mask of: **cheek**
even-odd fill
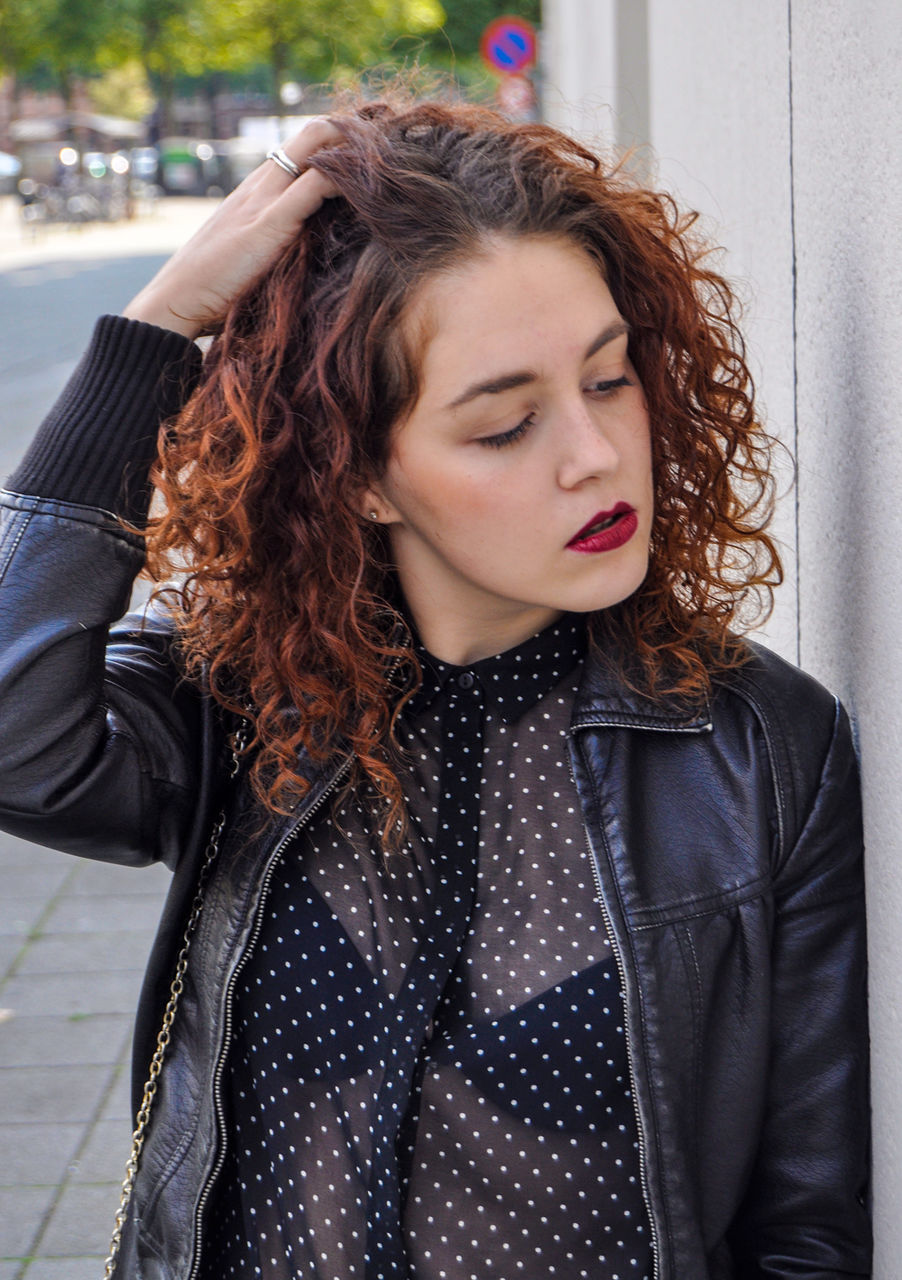
[[[386,474],[384,492],[403,520],[416,525],[424,532],[451,532],[464,537],[502,517],[503,512],[517,505],[515,492],[510,484],[494,470],[473,465],[468,460],[451,458],[425,459],[402,453],[393,460]]]

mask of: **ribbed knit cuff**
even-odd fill
[[[145,522],[151,494],[148,472],[155,455],[160,422],[179,411],[198,381],[202,357],[197,345],[180,335],[147,323],[106,315],[97,322],[89,348],[6,486],[12,491],[104,508],[141,527]]]

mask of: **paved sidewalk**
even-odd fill
[[[219,202],[212,199],[184,197],[162,198],[152,209],[142,210],[134,219],[111,223],[100,221],[77,227],[53,224],[33,230],[25,228],[21,220],[18,200],[13,196],[0,196],[0,272],[52,260],[73,262],[112,257],[126,258],[156,252],[170,253],[180,246],[215,210]]]
[[[0,1002],[4,1012],[0,1025],[0,1280],[100,1280],[131,1135],[128,1058],[133,1016],[145,961],[170,875],[163,867],[137,871],[69,857],[0,834]]]

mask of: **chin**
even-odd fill
[[[600,612],[620,604],[636,593],[641,586],[647,574],[647,562],[642,565],[641,571],[633,575],[625,576],[617,583],[606,582],[601,590],[574,593],[570,601],[559,606],[566,612],[581,613],[591,613]]]

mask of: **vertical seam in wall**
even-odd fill
[[[800,501],[799,488],[800,459],[799,451],[798,347],[797,342],[797,313],[798,295],[795,206],[793,73],[793,47],[792,0],[787,0],[788,64],[789,158],[790,204],[790,222],[792,266],[792,351],[793,431],[793,453],[795,480],[793,488],[794,498],[794,545],[796,593],[796,661],[800,666],[802,658],[801,625]]]

